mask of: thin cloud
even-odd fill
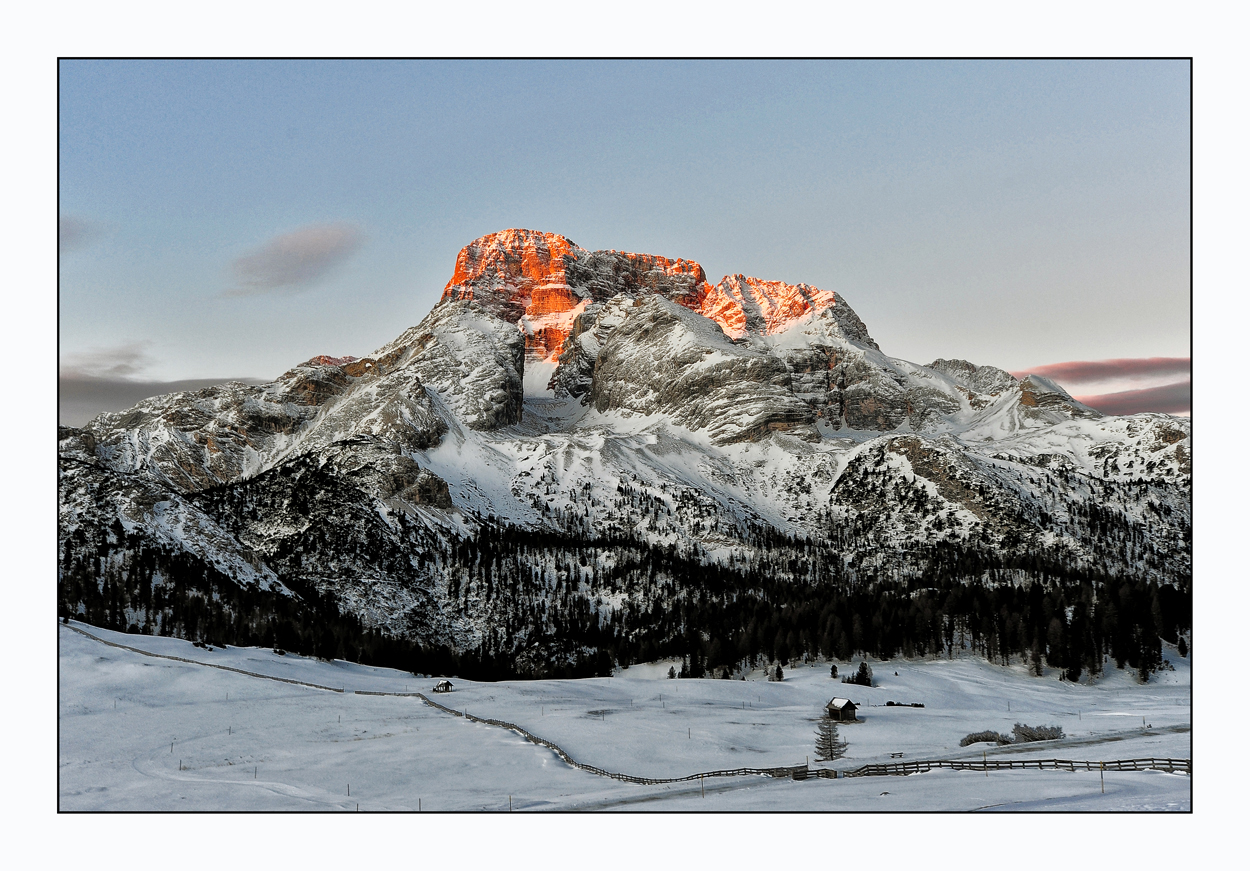
[[[283,291],[292,292],[308,287],[350,257],[361,245],[364,238],[358,229],[348,224],[308,224],[289,233],[276,236],[257,249],[233,261],[231,269],[238,285],[224,292],[226,296],[251,296]]]
[[[1184,381],[1155,387],[1099,395],[1074,397],[1080,402],[1108,415],[1125,415],[1143,412],[1158,412],[1170,414],[1189,414],[1191,410],[1191,383],[1188,379]]]
[[[1064,384],[1088,384],[1114,380],[1152,378],[1161,376],[1188,375],[1190,370],[1190,358],[1151,357],[1103,360],[1099,361],[1075,361],[1052,364],[1012,373],[1017,379],[1029,374],[1041,375]]]
[[[234,380],[256,385],[263,382],[250,378],[234,379],[216,378],[163,381],[135,377],[154,362],[147,349],[152,345],[147,341],[137,341],[106,348],[96,348],[65,355],[60,361],[58,376],[58,420],[61,425],[82,426],[101,413],[122,411],[149,397],[178,392],[196,390]]]
[[[80,378],[101,378],[124,379],[130,378],[149,366],[152,361],[146,350],[150,346],[150,342],[140,341],[107,348],[97,348],[86,351],[65,355],[59,362],[59,377]]]
[[[58,223],[58,253],[63,254],[83,248],[96,239],[101,234],[102,226],[96,222],[73,216],[59,216]]]
[[[144,381],[113,377],[101,377],[69,373],[62,371],[58,379],[58,421],[61,425],[81,427],[101,413],[123,411],[149,397],[184,391],[192,391],[234,380],[252,384],[264,383],[255,379],[192,379],[172,381]]]

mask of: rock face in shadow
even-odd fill
[[[438,304],[424,320],[378,352],[382,357],[393,357],[404,370],[410,370],[426,387],[435,391],[459,422],[472,429],[491,430],[521,422],[523,406],[523,382],[526,346],[525,337],[513,326],[501,320],[475,302],[453,301]]]
[[[624,410],[645,415],[661,413],[693,431],[706,430],[714,442],[722,444],[758,439],[772,432],[787,432],[805,439],[817,439],[810,410],[791,393],[789,374],[783,362],[765,350],[731,342],[715,324],[666,299],[654,297],[637,299],[617,326],[606,334],[596,359],[588,399],[599,412]]]
[[[318,449],[336,441],[364,437],[393,441],[399,449],[423,449],[437,444],[448,425],[435,410],[415,368],[397,369],[390,360],[372,358],[344,363],[310,361],[293,368],[268,384],[248,385],[235,382],[194,391],[147,398],[129,411],[100,415],[82,428],[95,446],[95,454],[107,467],[120,472],[145,472],[176,492],[193,492],[237,480],[256,473],[287,456]]]
[[[992,366],[978,366],[965,360],[952,360],[938,359],[928,365],[928,368],[946,375],[957,384],[968,390],[983,394],[994,396],[1001,392],[1015,387],[1018,382],[1010,373]]]

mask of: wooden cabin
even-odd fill
[[[433,690],[436,693],[445,693],[453,691],[454,688],[452,683],[448,680],[444,679],[437,683]]]
[[[857,718],[857,708],[855,704],[848,699],[840,698],[834,698],[825,706],[829,717],[835,721],[846,722],[854,722]]]

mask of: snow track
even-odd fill
[[[213,663],[206,663],[196,660],[164,654],[156,653],[108,641],[85,631],[74,626],[66,625],[66,628],[106,645],[147,656],[223,670],[257,678],[276,681],[337,693],[343,693],[345,689],[327,686],[253,672]]]

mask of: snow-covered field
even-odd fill
[[[389,810],[467,811],[587,810],[884,811],[919,810],[1189,810],[1192,784],[1188,775],[1159,772],[1106,772],[1104,794],[1097,771],[932,772],[910,776],[793,780],[740,776],[668,785],[634,785],[577,770],[511,731],[468,721],[427,706],[417,698],[357,695],[354,691],[429,693],[435,681],[395,671],[243,648],[207,651],[175,639],[125,635],[82,625],[93,635],[147,651],[345,689],[334,693],[116,649],[59,626],[59,806],[61,810]],[[846,757],[820,766],[848,770],[870,762],[928,759],[1053,758],[1092,761],[1149,757],[1191,758],[1189,662],[1164,649],[1175,670],[1160,672],[1145,686],[1112,666],[1094,686],[1029,677],[1020,665],[1004,668],[973,659],[871,662],[879,687],[865,688],[830,680],[828,664],[795,667],[777,684],[758,673],[750,680],[666,680],[668,663],[634,666],[609,679],[475,683],[454,678],[455,692],[432,699],[472,714],[512,722],[558,744],[579,762],[642,777],[673,777],[726,768],[813,764],[816,723],[824,704],[836,694],[856,701],[862,722],[840,726]],[[958,745],[965,734],[986,729],[1008,733],[1015,722],[1063,726],[1065,739],[1018,746]],[[925,708],[885,707],[886,701],[923,703]]]

